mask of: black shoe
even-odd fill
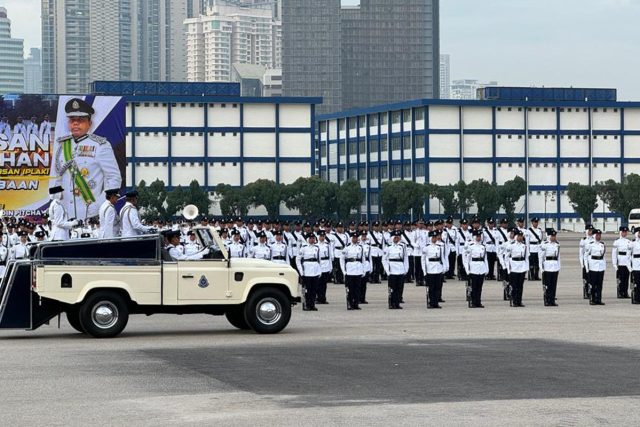
[[[397,309],[401,310],[404,308],[398,305],[396,308]]]
[[[405,302],[406,301],[402,300],[401,299],[400,304],[404,304]]]
[[[552,307],[556,307],[559,305],[555,303],[549,303],[551,304],[547,304]]]
[[[313,311],[313,309],[311,308],[303,308],[303,311]]]
[[[484,305],[480,304],[478,305],[476,305],[475,308],[485,308]]]
[[[442,307],[438,305],[430,305],[429,308],[432,309],[441,309]]]
[[[315,307],[314,307],[309,310],[313,311],[317,311],[319,310]]]
[[[361,310],[361,308],[359,307],[354,307],[354,310]]]
[[[597,303],[592,301],[591,302],[590,300],[589,305],[597,305]]]
[[[320,301],[318,302],[317,303],[317,304],[326,305],[330,304],[326,301]]]
[[[363,304],[370,304],[366,301],[361,301],[358,303]]]
[[[440,298],[438,302],[441,303],[445,303],[446,301],[441,298]]]
[[[600,301],[600,302],[595,303],[598,305],[603,305],[601,306],[605,305],[605,303]]]

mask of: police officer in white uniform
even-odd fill
[[[347,306],[347,310],[360,310],[359,304],[360,288],[362,278],[365,274],[364,269],[364,248],[358,243],[359,236],[357,230],[350,234],[351,239],[351,243],[342,251],[342,255],[340,259],[340,267],[345,279]]]
[[[320,249],[320,262],[321,274],[318,286],[317,299],[317,304],[328,304],[326,296],[327,284],[329,281],[332,273],[333,267],[334,252],[331,243],[326,238],[326,233],[323,229],[318,232],[318,246]]]
[[[317,311],[316,304],[316,296],[318,281],[321,275],[320,260],[320,249],[316,243],[316,236],[312,233],[306,234],[307,243],[300,248],[296,260],[297,266],[301,276],[304,290],[304,296],[303,311]]]
[[[621,226],[619,229],[619,238],[613,243],[612,252],[612,264],[616,272],[617,285],[617,297],[620,299],[624,299],[629,298],[629,280],[631,268],[631,242],[627,237],[629,229],[625,226]]]
[[[25,140],[27,140],[27,130],[25,124],[23,123],[23,119],[20,115],[18,118],[17,116],[17,122],[14,126],[13,133],[13,135],[18,135],[18,134],[22,135]]]
[[[242,243],[241,236],[241,232],[237,229],[233,229],[231,232],[232,236],[232,240],[227,249],[229,254],[230,259],[237,258],[244,258],[247,256],[247,252],[246,245]]]
[[[6,266],[8,259],[9,251],[5,244],[4,245],[1,241],[0,244],[0,280],[2,279],[6,270]],[[0,232],[2,230],[1,226],[0,228]]]
[[[257,240],[256,244],[250,248],[249,254],[249,258],[261,259],[266,260],[271,260],[271,248],[267,244],[267,236],[264,230],[259,232],[256,236]]]
[[[382,264],[382,260],[384,245],[384,236],[380,227],[381,225],[379,221],[375,221],[372,225],[373,229],[369,232],[368,241],[371,246],[372,268],[370,280],[371,283],[376,284],[381,283],[380,277],[383,270]]]
[[[98,235],[98,238],[107,239],[117,237],[120,233],[120,218],[115,207],[116,202],[120,196],[118,189],[110,189],[105,191],[106,198],[99,210],[99,219],[100,227]]]
[[[538,227],[539,221],[538,217],[531,220],[531,226],[527,229],[525,234],[526,238],[526,241],[529,253],[529,279],[537,281],[540,280],[539,269],[539,259],[538,255],[540,246],[544,241],[544,235],[543,230]]]
[[[188,231],[188,238],[184,245],[184,251],[185,255],[192,255],[197,253],[202,250],[201,244],[197,241],[196,234],[192,231]]]
[[[9,260],[15,260],[28,259],[29,257],[28,239],[28,235],[24,230],[19,233],[20,238],[19,242],[15,245],[9,250]]]
[[[463,266],[462,258],[466,245],[472,240],[472,236],[471,231],[468,226],[469,222],[465,219],[460,221],[460,227],[457,232],[457,256],[458,280],[466,281],[468,278]]]
[[[497,256],[497,250],[499,238],[498,235],[499,234],[495,227],[495,221],[492,217],[486,220],[488,226],[484,229],[482,237],[482,242],[486,249],[487,255],[488,270],[487,277],[488,280],[496,280],[495,271]]]
[[[585,247],[584,256],[584,264],[589,276],[589,283],[591,288],[590,297],[590,305],[606,305],[602,301],[602,291],[604,275],[606,268],[606,261],[605,257],[606,253],[606,248],[604,242],[601,241],[601,231],[596,228],[593,232],[594,239],[589,245]]]
[[[582,238],[579,244],[579,261],[582,268],[583,288],[583,299],[590,299],[590,289],[589,276],[585,265],[584,264],[584,254],[588,245],[592,243],[594,239],[593,234],[594,227],[590,224],[585,224],[585,237]]]
[[[51,201],[48,212],[52,226],[50,239],[53,241],[64,241],[70,239],[70,230],[81,223],[77,219],[69,220],[65,205],[62,203],[63,199],[63,189],[60,185],[49,189]]]
[[[368,301],[366,299],[367,283],[370,278],[371,273],[373,269],[372,252],[371,246],[368,241],[368,233],[365,229],[360,232],[360,245],[363,249],[363,269],[364,273],[361,280],[359,296],[359,304],[368,304]]]
[[[198,260],[202,259],[205,255],[209,254],[209,247],[196,253],[190,254],[185,254],[180,247],[180,236],[179,232],[175,231],[170,231],[167,235],[169,242],[168,251],[171,258],[176,261],[183,261]]]
[[[522,303],[523,290],[523,286],[526,274],[529,270],[529,260],[527,247],[525,242],[524,233],[519,229],[514,229],[515,240],[505,248],[505,260],[507,272],[509,276],[510,296],[510,307],[525,307]]]
[[[66,189],[69,197],[66,197],[67,209],[79,218],[84,219],[98,216],[100,207],[105,200],[104,191],[108,189],[121,188],[122,178],[113,150],[111,143],[105,138],[89,133],[92,125],[91,118],[95,111],[87,102],[78,98],[73,98],[66,103],[65,109],[71,134],[58,138],[52,166],[51,175],[59,178],[57,182]]]
[[[45,115],[43,121],[40,125],[39,130],[39,136],[41,141],[43,141],[50,142],[51,138],[52,125],[49,119],[49,115]]]
[[[488,258],[488,249],[483,243],[487,230],[473,230],[474,240],[467,245],[464,252],[463,258],[465,270],[469,276],[471,291],[469,297],[469,308],[484,308],[481,302],[482,289],[485,277],[489,271]]]
[[[39,131],[37,121],[37,117],[32,115],[30,123],[27,125],[26,129],[27,141],[31,140],[31,135],[33,135],[39,139]]]
[[[289,249],[283,240],[283,232],[279,230],[273,233],[275,241],[270,245],[271,251],[271,261],[278,264],[286,265],[290,265]]]
[[[439,300],[440,289],[442,286],[442,274],[444,271],[444,262],[445,254],[442,246],[438,244],[438,231],[433,230],[428,233],[430,241],[422,250],[421,265],[425,278],[427,288],[427,308],[432,309],[440,309]]]
[[[404,247],[400,242],[401,238],[401,234],[396,231],[390,231],[389,234],[392,242],[384,248],[382,261],[384,269],[388,279],[388,290],[389,294],[388,299],[389,309],[402,309],[401,305],[400,290],[404,282],[404,277],[408,270],[408,256]]]
[[[551,230],[548,235],[548,241],[544,242],[540,247],[539,256],[539,268],[542,273],[543,293],[544,306],[557,306],[556,299],[556,294],[558,275],[561,268],[560,253],[560,246],[557,240],[557,231]]]
[[[640,228],[635,228],[635,240],[631,243],[630,247],[631,265],[632,273],[633,277],[631,291],[631,304],[640,304]]]
[[[500,226],[495,229],[497,231],[493,234],[496,236],[496,257],[498,262],[497,265],[498,274],[497,275],[497,280],[502,281],[506,281],[506,270],[504,267],[504,263],[502,259],[502,252],[503,246],[509,239],[508,219],[504,218],[500,220]]]
[[[443,231],[442,238],[447,246],[448,250],[448,262],[449,266],[448,270],[445,274],[446,279],[453,279],[455,274],[455,269],[458,252],[458,235],[457,228],[453,224],[453,217],[449,216],[445,222],[445,227]]]
[[[334,253],[334,260],[333,267],[335,283],[338,284],[344,284],[344,276],[341,268],[340,267],[340,260],[342,256],[344,248],[348,245],[349,241],[349,237],[344,231],[344,227],[343,223],[339,222],[336,226],[336,230],[331,234],[331,240],[333,245]]]
[[[138,191],[133,190],[126,193],[126,202],[120,213],[120,221],[122,229],[122,237],[133,237],[151,232],[152,228],[142,224],[137,207]]]

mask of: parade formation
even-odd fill
[[[73,239],[105,239],[159,233],[164,236],[165,248],[172,260],[200,260],[219,247],[201,247],[191,229],[198,226],[215,228],[230,258],[253,258],[289,265],[298,272],[303,290],[303,311],[318,311],[317,305],[327,304],[327,284],[345,285],[345,300],[347,310],[358,310],[367,302],[367,284],[388,283],[388,309],[402,309],[404,288],[407,283],[426,287],[425,296],[427,309],[443,308],[443,283],[455,279],[466,283],[466,294],[469,308],[483,308],[482,291],[485,281],[503,282],[505,300],[513,307],[522,307],[525,280],[542,282],[544,306],[557,307],[556,290],[561,264],[560,247],[556,230],[539,228],[539,218],[533,218],[527,228],[524,218],[517,218],[515,227],[510,227],[506,218],[497,222],[490,217],[483,225],[477,217],[462,220],[455,226],[453,217],[435,221],[389,221],[334,223],[323,218],[316,221],[245,220],[241,217],[229,218],[210,218],[205,216],[172,222],[154,221],[144,223],[137,208],[137,191],[125,193],[126,202],[118,214],[116,204],[120,196],[118,189],[105,190],[106,200],[99,210],[99,215],[85,222],[71,218],[61,200],[64,193],[61,186],[50,189],[51,203],[48,213],[41,218],[1,218],[0,278],[8,261],[29,258],[29,245],[44,241],[63,241]],[[580,242],[579,259],[583,272],[583,296],[592,305],[604,305],[602,298],[603,279],[608,257],[616,273],[618,298],[630,298],[633,304],[640,303],[640,295],[635,291],[636,283],[640,283],[640,228],[633,233],[634,240],[630,240],[628,227],[620,227],[620,236],[609,251],[601,240],[602,232],[587,224],[584,236]]]

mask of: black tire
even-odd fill
[[[72,328],[79,332],[84,334],[85,332],[80,321],[79,314],[79,310],[76,308],[72,308],[66,312],[66,316],[69,324],[70,324]]]
[[[109,338],[117,336],[123,331],[127,324],[129,315],[129,311],[127,301],[118,293],[111,291],[99,291],[87,297],[80,307],[79,312],[79,320],[85,332],[91,336],[97,338]]]
[[[245,330],[250,330],[251,328],[247,322],[244,313],[243,306],[238,306],[240,307],[230,309],[225,312],[225,316],[231,325],[238,329]]]
[[[291,303],[288,297],[281,291],[275,288],[268,287],[259,289],[252,293],[249,297],[244,307],[244,317],[249,327],[256,332],[262,334],[274,334],[283,330],[289,323],[291,316]]]

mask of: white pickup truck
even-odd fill
[[[205,247],[216,248],[207,258],[195,261],[172,261],[166,252],[162,236],[157,235],[101,240],[94,239],[41,243],[32,247],[30,259],[10,263],[0,284],[0,329],[19,329],[34,330],[65,312],[69,322],[78,331],[97,338],[115,337],[125,329],[130,314],[147,314],[168,313],[181,314],[202,313],[214,315],[224,315],[233,326],[265,334],[281,332],[289,323],[293,305],[300,301],[297,272],[291,267],[262,260],[248,259],[230,259],[216,231],[208,226],[194,229],[200,243]]]

